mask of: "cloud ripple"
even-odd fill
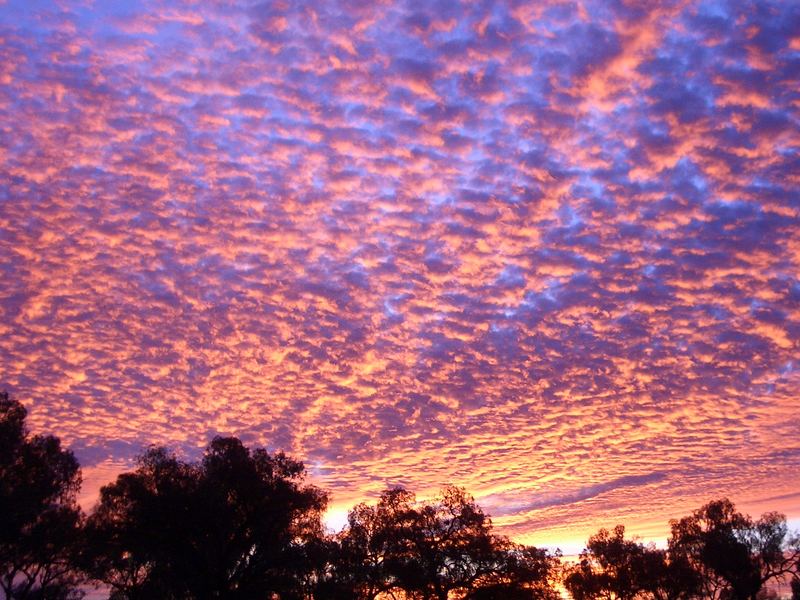
[[[149,443],[171,442],[192,454],[214,434],[230,434],[300,455],[342,506],[373,495],[388,483],[406,483],[424,495],[446,482],[461,483],[487,502],[507,532],[536,541],[585,536],[598,525],[662,523],[721,493],[760,511],[763,498],[783,498],[768,505],[800,516],[797,405],[800,323],[798,76],[800,72],[800,6],[785,2],[667,1],[645,8],[631,2],[179,2],[109,3],[8,1],[0,6],[0,358],[2,384],[33,407],[33,424],[64,436],[86,465],[106,475]]]

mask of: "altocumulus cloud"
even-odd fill
[[[9,1],[0,6],[0,361],[3,385],[33,406],[32,423],[63,436],[89,468],[106,474],[147,443],[168,441],[191,453],[221,432],[305,458],[341,505],[372,496],[388,483],[405,483],[425,495],[447,481],[462,484],[496,508],[499,525],[516,536],[583,534],[614,519],[661,522],[723,492],[756,509],[767,495],[785,500],[778,508],[800,515],[797,402],[800,293],[798,78],[800,71],[800,6],[790,2],[430,2],[190,2],[98,3]]]

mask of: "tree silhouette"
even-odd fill
[[[25,426],[26,410],[19,402],[10,399],[8,393],[0,393],[0,588],[6,598],[17,600],[71,600],[84,596],[78,587],[82,580],[71,565],[79,538],[82,515],[75,500],[82,481],[79,466],[72,453],[61,448],[59,439],[53,436],[31,436]]]
[[[324,536],[320,517],[327,504],[327,493],[305,482],[304,465],[280,453],[271,456],[264,448],[248,449],[237,438],[214,438],[199,461],[184,461],[165,448],[152,447],[139,458],[137,467],[101,489],[100,502],[86,520],[75,502],[81,479],[78,462],[53,436],[31,436],[25,426],[26,409],[3,392],[0,396],[0,599],[5,600],[80,600],[88,577],[110,586],[110,600],[374,600],[391,598],[409,600],[556,600],[561,555],[521,545],[493,533],[492,521],[462,488],[447,486],[431,501],[417,502],[413,493],[400,487],[384,491],[376,505],[358,504],[349,513],[347,527],[337,535]],[[564,585],[575,600],[770,600],[778,595],[765,584],[791,576],[792,599],[800,600],[800,537],[789,534],[785,516],[771,511],[756,521],[738,511],[728,499],[712,501],[680,520],[673,521],[667,550],[626,539],[623,525],[591,536],[578,564],[564,568]]]
[[[451,591],[470,591],[482,576],[495,570],[496,557],[491,521],[463,489],[448,486],[437,499],[412,510],[402,524],[400,535],[396,536],[390,568],[403,589],[427,599],[446,600]]]
[[[628,600],[635,597],[642,589],[641,577],[644,549],[640,544],[624,539],[624,527],[619,525],[611,532],[603,528],[590,538],[577,566],[571,570],[565,579],[565,585],[575,600],[585,600],[597,598]]]
[[[560,554],[552,555],[543,549],[516,544],[504,537],[494,536],[495,555],[494,564],[485,565],[484,571],[463,597],[470,600],[560,600],[560,595],[555,588],[559,575],[560,567]]]
[[[590,538],[578,564],[568,569],[564,583],[575,600],[605,599],[610,600],[631,600],[635,598],[651,598],[655,600],[678,600],[696,597],[699,592],[700,576],[684,558],[671,556],[665,551],[630,540],[624,539],[625,527],[618,524],[613,531],[602,529]]]
[[[558,598],[551,585],[559,560],[543,551],[514,544],[506,538],[493,535],[491,521],[464,490],[453,486],[444,488],[440,496],[430,502],[417,503],[412,493],[402,488],[386,490],[375,507],[361,504],[350,511],[348,526],[338,537],[330,579],[327,583],[328,597],[372,600],[384,594],[428,600],[445,600],[450,597],[487,600],[493,598]]]
[[[327,578],[322,584],[321,592],[323,597],[332,599],[373,600],[380,594],[400,591],[399,582],[394,572],[398,559],[396,555],[401,545],[399,537],[407,530],[414,513],[414,495],[403,488],[393,488],[383,492],[377,504],[373,506],[362,503],[355,506],[348,514],[348,525],[333,541],[330,570]]]
[[[670,552],[687,560],[702,574],[705,597],[739,600],[754,600],[766,582],[786,575],[794,569],[799,555],[797,539],[787,539],[788,532],[785,517],[777,513],[767,513],[755,522],[748,516],[738,512],[728,499],[721,499],[706,504],[691,515],[671,523]]]
[[[307,546],[320,540],[322,533],[320,516],[328,501],[325,492],[304,483],[304,465],[281,454],[271,455],[261,448],[250,451],[236,438],[215,438],[200,463],[184,462],[162,448],[151,449],[140,458],[137,471],[120,475],[116,482],[102,488],[100,504],[87,522],[88,549],[84,561],[94,577],[113,587],[113,598],[222,599],[255,600],[279,595],[282,600],[304,597],[311,577]]]

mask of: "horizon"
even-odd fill
[[[515,542],[546,548],[551,552],[560,551],[565,560],[575,560],[584,549],[588,538],[602,528],[610,530],[618,524],[626,525],[626,536],[644,543],[652,543],[659,548],[665,548],[669,532],[669,520],[682,518],[700,507],[700,503],[680,509],[663,522],[625,523],[618,519],[616,522],[592,523],[557,540],[538,537],[536,532],[529,536],[511,536]],[[99,499],[99,488],[113,482],[119,474],[135,470],[135,462],[125,465],[119,465],[106,471],[100,472],[96,469],[91,469],[88,486],[85,477],[78,498],[79,505],[85,513],[90,514]],[[344,529],[347,523],[347,516],[354,504],[347,505],[331,496],[330,504],[323,517],[323,523],[329,533],[337,533]],[[740,505],[735,496],[729,499],[745,514],[757,519],[771,510],[766,504],[760,512],[750,514],[744,505]],[[800,533],[800,517],[787,517],[787,526],[790,532]],[[417,500],[421,502],[432,500],[439,491],[438,489],[426,495],[418,495]],[[377,501],[377,496],[360,500],[372,505]],[[485,511],[497,528],[497,520],[490,510]],[[324,484],[311,476],[308,482],[320,485]],[[475,497],[476,503],[485,509],[480,497]],[[708,497],[702,504],[719,498]],[[170,444],[157,444],[169,448]],[[303,457],[293,457],[301,461]],[[442,486],[449,484],[445,481]]]
[[[723,496],[754,517],[775,509],[800,527],[800,196],[800,93],[800,3],[668,0],[643,7],[634,2],[256,2],[9,0],[0,3],[0,387],[27,406],[31,430],[56,434],[84,466],[83,505],[150,444],[164,445],[195,459],[214,435],[230,435],[304,461],[313,482],[332,492],[331,518],[399,483],[426,499],[446,484],[461,486],[492,516],[498,532],[524,543],[574,550],[598,529],[622,523],[630,534],[654,541],[665,539],[669,521]]]

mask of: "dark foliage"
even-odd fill
[[[515,544],[506,538],[495,538],[495,558],[493,564],[481,574],[464,597],[470,600],[558,600],[560,596],[555,587],[558,579],[560,568],[560,554],[553,555],[543,549]]]
[[[362,503],[353,508],[348,515],[348,527],[334,540],[328,576],[320,582],[320,592],[324,597],[334,599],[373,600],[378,594],[401,589],[393,571],[393,553],[397,543],[395,536],[405,525],[405,521],[412,511],[413,495],[405,490],[398,488],[383,493],[377,505],[371,506]]]
[[[248,449],[236,438],[214,438],[199,462],[185,461],[163,448],[151,448],[140,457],[136,470],[123,474],[101,490],[100,502],[86,520],[75,503],[81,475],[77,461],[53,436],[30,436],[25,426],[26,408],[0,393],[0,600],[78,600],[84,595],[80,587],[90,580],[108,585],[112,600],[375,600],[386,598],[409,600],[557,600],[560,581],[575,600],[765,600],[778,597],[768,584],[791,577],[792,599],[800,600],[800,539],[789,534],[784,515],[769,512],[756,521],[737,511],[727,498],[711,502],[672,524],[667,550],[626,539],[623,525],[591,536],[577,564],[561,566],[559,554],[520,545],[493,533],[491,520],[463,489],[449,486],[430,502],[417,502],[413,493],[399,487],[385,491],[375,505],[359,504],[350,511],[346,528],[337,535],[325,535],[320,522],[328,494],[305,482],[305,466],[281,453],[272,455],[262,448]]]
[[[700,577],[696,570],[681,556],[674,556],[665,551],[630,540],[624,539],[625,528],[619,524],[613,531],[602,529],[589,539],[586,550],[581,554],[579,563],[567,571],[564,584],[575,600],[587,600],[596,598],[630,600],[637,598],[659,600],[677,600],[697,597],[700,592]]]
[[[330,598],[346,598],[372,600],[382,594],[397,594],[411,598],[442,600],[452,597],[478,599],[501,598],[555,598],[552,584],[559,560],[542,550],[520,546],[492,533],[491,521],[461,488],[447,487],[435,501],[417,504],[413,494],[401,488],[386,490],[376,506],[358,505],[349,514],[348,526],[338,537],[330,575],[322,584]]]
[[[672,532],[668,547],[671,553],[688,561],[701,576],[704,597],[738,600],[754,600],[768,581],[782,578],[796,569],[797,560],[799,555],[797,539],[789,539],[785,516],[775,513],[766,513],[757,522],[737,511],[729,500],[722,499],[709,503],[697,510],[691,515],[671,523]]]
[[[140,458],[137,471],[120,475],[116,482],[101,489],[101,501],[86,525],[87,548],[83,563],[93,576],[112,587],[116,598],[210,599],[219,598],[251,600],[272,598],[276,594],[285,599],[305,597],[311,576],[309,549],[322,537],[320,517],[328,498],[319,488],[303,484],[304,466],[282,454],[270,455],[264,449],[248,450],[236,438],[217,438],[210,444],[201,463],[184,462],[163,449],[153,448]]]
[[[59,440],[52,436],[30,436],[25,425],[26,410],[19,402],[11,400],[6,392],[0,395],[0,590],[5,598],[17,600],[72,600],[84,596],[79,589],[81,578],[71,566],[79,540],[82,515],[76,501],[81,479],[79,465],[72,453],[61,448]]]
[[[708,503],[689,516],[671,523],[672,532],[667,551],[624,539],[624,526],[617,526],[612,532],[602,529],[590,539],[579,563],[566,569],[564,584],[575,600],[603,599],[608,600],[685,600],[699,598],[726,600],[752,600],[771,597],[764,585],[771,581],[779,581],[789,574],[797,572],[798,540],[788,535],[785,517],[777,513],[767,513],[756,521],[738,512],[730,501],[723,499]]]

